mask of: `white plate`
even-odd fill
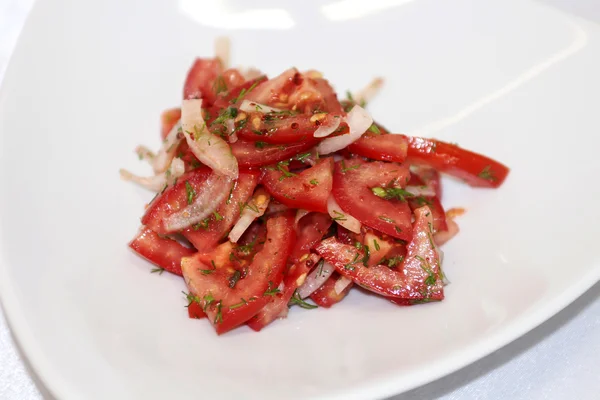
[[[550,317],[599,280],[600,266],[596,250],[600,212],[595,185],[600,169],[597,109],[600,102],[600,28],[537,2],[456,0],[291,2],[283,4],[263,0],[218,2],[170,1],[107,1],[42,0],[34,7],[7,72],[0,99],[1,192],[0,291],[8,319],[34,368],[55,395],[63,399],[161,398],[370,398],[388,396],[440,377],[493,351]],[[211,55],[214,36],[226,33],[233,38],[235,64],[256,65],[273,74],[291,65],[322,70],[340,91],[362,87],[375,74],[387,78],[383,94],[369,106],[376,119],[394,130],[437,136],[499,159],[513,168],[501,191],[476,190],[448,181],[445,204],[466,207],[469,212],[459,220],[463,233],[446,248],[446,269],[452,281],[444,303],[398,309],[378,298],[355,293],[332,310],[293,310],[290,317],[256,334],[244,328],[218,338],[207,323],[186,318],[180,278],[148,274],[150,266],[127,250],[126,243],[135,234],[142,208],[152,195],[118,180],[118,167],[144,171],[131,150],[139,143],[158,146],[158,112],[179,102],[183,77],[194,55]]]

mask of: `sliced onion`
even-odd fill
[[[325,139],[317,145],[317,151],[321,154],[329,154],[337,151],[343,149],[357,140],[368,130],[373,123],[373,120],[366,110],[356,104],[345,118],[345,120],[349,128],[349,133],[338,136]]]
[[[164,173],[149,177],[141,177],[132,173],[128,170],[122,169],[119,171],[122,179],[136,183],[143,187],[144,187],[155,192],[159,192],[164,189],[166,185],[170,185],[185,172],[185,166],[183,161],[179,158],[175,158],[171,163],[171,165],[168,170]]]
[[[320,127],[314,132],[313,136],[319,138],[328,136],[337,130],[341,122],[342,118],[343,117],[339,116],[333,118],[330,124],[318,126]]]
[[[153,160],[156,156],[156,154],[148,148],[146,146],[140,145],[136,147],[135,151],[138,156],[140,160],[149,161],[151,165]]]
[[[459,227],[457,223],[451,218],[447,218],[447,231],[443,231],[437,232],[434,236],[435,243],[439,246],[443,245],[459,233]]]
[[[341,276],[336,282],[334,286],[335,291],[338,295],[344,291],[352,282],[353,281],[349,279],[344,276]]]
[[[212,172],[196,196],[193,203],[187,206],[183,209],[165,218],[164,222],[165,226],[168,231],[179,231],[199,222],[213,213],[229,194],[233,180],[230,178]]]
[[[327,202],[327,206],[328,212],[332,219],[345,228],[355,233],[360,233],[361,229],[361,223],[355,218],[348,214],[344,212],[334,199],[333,195],[330,195]]]
[[[208,129],[202,116],[202,99],[191,99],[182,101],[182,115],[181,120],[183,133],[190,148],[199,161],[211,168],[215,172],[229,177],[233,179],[237,179],[239,173],[237,160],[233,155],[227,142],[220,137],[211,133]]]
[[[230,60],[230,50],[231,44],[229,38],[225,36],[215,38],[215,51],[216,57],[220,59],[223,69],[228,68]]]
[[[248,112],[258,112],[262,113],[279,112],[283,110],[272,107],[245,99],[244,99],[241,104],[239,108],[241,111]]]
[[[231,242],[236,243],[243,234],[255,219],[263,215],[268,207],[270,200],[270,195],[262,188],[256,191],[248,205],[244,208],[238,220],[230,232],[228,237]]]
[[[175,156],[176,151],[178,146],[182,139],[182,137],[179,133],[181,127],[181,123],[182,122],[178,121],[167,135],[164,140],[160,150],[154,159],[153,163],[153,167],[155,174],[163,173],[167,170],[172,160]]]
[[[415,196],[435,196],[436,194],[434,189],[428,186],[408,186],[404,189]]]
[[[297,226],[300,220],[301,219],[305,216],[311,212],[303,209],[298,209],[295,218],[294,223],[294,227],[298,228],[297,227]]]
[[[260,77],[264,75],[261,71],[255,68],[251,67],[250,68],[244,69],[240,68],[240,70],[243,76],[246,80],[252,80]]]
[[[329,263],[321,260],[306,278],[304,282],[297,290],[299,296],[303,299],[309,296],[316,290],[322,286],[328,278],[332,275],[335,270],[335,267]]]
[[[383,85],[384,81],[381,77],[377,77],[372,81],[364,88],[358,92],[353,96],[354,101],[359,104],[365,104],[370,102],[378,93]]]

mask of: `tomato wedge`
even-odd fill
[[[315,247],[316,252],[335,267],[338,272],[366,289],[384,296],[410,300],[414,302],[424,302],[442,300],[444,296],[443,291],[442,275],[438,251],[433,241],[433,234],[429,227],[432,222],[431,211],[425,206],[415,210],[414,238],[407,247],[406,257],[399,266],[392,268],[382,265],[366,267],[365,253],[353,246],[343,244],[333,237],[324,240]]]
[[[201,98],[205,100],[205,105],[212,104],[215,100],[218,93],[223,90],[218,79],[223,70],[221,61],[217,58],[212,59],[202,58],[197,58],[188,72],[184,86],[183,99],[197,98]]]
[[[285,165],[280,165],[266,169],[262,181],[265,188],[273,197],[281,203],[289,207],[305,209],[306,210],[327,213],[327,200],[331,192],[333,179],[332,172],[334,163],[332,157],[328,157],[319,160],[316,165],[297,174],[290,173]]]
[[[367,131],[360,139],[348,146],[348,150],[352,153],[375,160],[396,162],[400,163],[404,162],[407,156],[408,146],[408,139],[406,136],[397,134],[375,134]]]
[[[328,214],[319,213],[315,212],[311,212],[300,219],[296,230],[297,234],[297,240],[290,256],[290,262],[297,263],[304,255],[308,254],[315,244],[319,242],[328,231],[333,222],[331,218]]]
[[[242,171],[231,192],[229,197],[216,211],[213,215],[202,221],[202,222],[184,230],[183,234],[194,246],[198,251],[205,252],[209,251],[215,247],[220,241],[224,239],[240,215],[240,211],[248,200],[252,195],[258,183],[259,177],[259,172],[255,171]]]
[[[325,282],[325,283],[311,294],[310,297],[319,307],[329,308],[343,300],[348,293],[352,286],[351,282],[344,290],[339,293],[335,292],[335,285],[337,281],[341,275],[335,271]]]
[[[315,132],[321,125],[332,124],[335,118],[341,117],[322,113],[312,115],[304,114],[298,115],[294,112],[285,110],[284,111],[267,113],[253,112],[247,115],[248,122],[239,130],[238,135],[242,139],[250,141],[260,141],[273,144],[288,144],[301,142],[307,140],[314,140],[313,136]]]
[[[418,197],[409,198],[408,201],[409,205],[413,211],[421,206],[426,205],[430,208],[433,216],[433,229],[434,233],[442,231],[447,231],[448,229],[446,218],[446,214],[440,199],[436,196],[416,196]],[[424,181],[416,174],[412,173],[409,185],[416,186],[421,186],[425,185]]]
[[[309,140],[301,143],[289,145],[271,145],[258,142],[252,142],[239,140],[230,145],[233,155],[237,158],[238,164],[240,168],[255,168],[273,164],[290,158],[313,147],[318,142],[315,140]]]
[[[272,296],[278,293],[277,289],[282,281],[287,259],[291,251],[295,238],[293,223],[294,217],[293,212],[287,212],[268,219],[266,223],[267,235],[263,248],[255,254],[243,277],[238,269],[232,268],[235,258],[220,255],[207,264],[207,255],[199,253],[192,257],[184,258],[181,265],[185,281],[196,302],[201,304],[218,334],[224,333],[246,322],[255,315],[270,301]],[[233,246],[229,241],[220,246]]]
[[[409,241],[412,237],[411,217],[412,213],[407,203],[399,200],[387,200],[374,195],[371,189],[375,187],[387,187],[391,182],[404,188],[410,177],[408,167],[392,163],[386,163],[379,161],[369,162],[359,159],[351,159],[335,163],[332,193],[342,210],[357,219],[363,224],[394,237]]]
[[[499,162],[482,155],[459,147],[455,145],[433,139],[422,138],[418,137],[408,137],[409,144],[407,160],[412,163],[419,164],[423,164],[463,180],[468,184],[475,187],[486,187],[497,188],[503,183],[509,172],[509,168]]]
[[[319,257],[312,253],[305,261],[293,264],[286,273],[283,282],[283,290],[279,293],[275,294],[270,302],[265,305],[259,312],[247,322],[248,326],[255,331],[259,331],[266,326],[279,317],[286,317],[288,312],[288,304],[295,291],[303,282],[311,268],[315,266],[319,260]]]
[[[188,310],[188,314],[189,318],[196,319],[200,319],[205,318],[207,317],[203,310],[201,305],[195,301],[191,301],[187,306]]]
[[[136,237],[130,242],[129,247],[138,254],[159,267],[174,274],[182,276],[181,265],[180,267],[182,257],[189,257],[196,253],[195,250],[184,246],[175,240],[161,237],[156,233],[147,227],[142,227]]]

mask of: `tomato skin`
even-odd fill
[[[353,285],[351,282],[340,294],[336,293],[335,289],[335,285],[340,276],[336,271],[325,281],[326,282],[309,296],[319,307],[329,308],[343,300],[346,296],[350,290]]]
[[[139,255],[161,268],[176,275],[182,276],[181,265],[181,259],[184,257],[189,257],[196,253],[195,250],[184,246],[173,239],[165,238],[161,238],[157,233],[146,227],[142,227],[136,237],[129,243],[129,247],[135,251]]]
[[[417,137],[408,137],[409,144],[407,161],[411,163],[427,165],[441,172],[443,172],[461,179],[471,186],[476,187],[480,187],[497,188],[503,183],[509,172],[509,168],[502,164],[494,160],[482,155],[459,147],[455,145],[436,140]]]
[[[217,58],[211,59],[201,58],[197,58],[192,65],[188,72],[184,86],[183,97],[185,99],[196,98],[201,98],[205,100],[205,106],[211,104],[216,100],[217,96],[215,85],[217,79],[223,71],[222,62]]]
[[[310,271],[319,261],[319,257],[312,253],[305,261],[293,264],[287,272],[284,278],[284,288],[282,292],[275,295],[272,300],[268,303],[253,317],[247,322],[248,326],[255,331],[259,331],[279,317],[283,317],[287,316],[288,310],[288,304],[295,291],[304,280],[306,276]]]
[[[290,158],[313,147],[318,142],[315,140],[309,140],[301,143],[290,145],[266,145],[260,149],[254,142],[239,140],[230,145],[233,154],[236,158],[240,168],[256,168],[273,164]]]
[[[161,138],[164,140],[168,134],[175,125],[181,118],[181,108],[173,108],[164,110],[161,114]]]
[[[297,234],[297,239],[289,259],[293,263],[298,263],[300,259],[312,249],[316,243],[318,243],[328,231],[333,222],[331,218],[328,214],[312,212],[300,219],[296,230]]]
[[[293,227],[294,216],[293,212],[286,212],[272,217],[267,220],[267,236],[263,248],[256,253],[243,278],[239,279],[234,287],[230,287],[231,271],[231,265],[227,261],[227,257],[219,257],[215,262],[208,265],[205,261],[210,255],[199,253],[193,257],[182,259],[182,269],[186,283],[191,293],[199,299],[205,299],[208,295],[215,300],[204,305],[207,316],[218,334],[222,334],[244,323],[254,316],[271,300],[271,296],[264,293],[275,290],[282,281],[285,267],[295,239],[295,233]],[[213,270],[205,275],[201,270]],[[228,241],[224,244],[233,246]]]
[[[433,227],[434,233],[448,230],[448,228],[445,210],[440,200],[437,196],[419,196],[419,197],[407,199],[412,211],[426,204],[431,210],[433,217]],[[424,181],[416,174],[412,173],[409,185],[420,186],[425,185]],[[437,178],[439,179],[439,174],[437,174]]]
[[[411,211],[407,203],[396,200],[385,200],[372,193],[371,188],[386,186],[393,180],[403,188],[410,179],[410,172],[406,166],[378,161],[369,162],[359,159],[351,159],[335,163],[332,193],[342,210],[357,219],[363,224],[394,237],[408,241],[412,238]]]
[[[182,233],[194,246],[198,251],[205,252],[209,251],[215,247],[219,241],[223,239],[240,216],[240,209],[248,200],[252,195],[258,183],[259,175],[259,171],[240,171],[239,177],[232,190],[230,198],[218,207],[216,211],[220,217],[219,218],[214,214],[207,219],[206,228],[202,227],[192,227],[185,229]]]
[[[314,139],[314,133],[321,125],[331,123],[337,117],[329,114],[322,116],[323,119],[311,121],[312,115],[307,114],[295,115],[287,115],[279,113],[266,113],[254,112],[248,114],[247,118],[249,122],[245,124],[243,128],[239,130],[238,136],[244,140],[251,141],[260,141],[273,144],[288,144],[301,142],[310,139]]]
[[[200,319],[205,318],[207,317],[203,310],[202,311],[202,306],[198,303],[194,302],[192,302],[187,306],[188,312],[188,317],[192,319]]]
[[[348,146],[348,150],[352,153],[375,160],[395,162],[401,163],[406,160],[408,148],[408,139],[405,135],[391,134],[377,134],[367,133],[355,142]]]
[[[217,113],[221,109],[233,106],[240,103],[247,96],[248,90],[254,87],[256,89],[257,85],[267,80],[266,76],[261,76],[254,79],[246,81],[239,85],[231,88],[227,93],[221,95],[215,100],[214,105],[215,109]]]
[[[327,201],[332,189],[333,179],[332,172],[334,163],[332,157],[327,157],[322,159],[314,166],[305,170],[294,176],[285,176],[290,173],[275,169],[265,169],[262,182],[266,190],[277,200],[288,207],[304,209],[309,211],[313,211],[327,213]],[[282,170],[286,167],[280,167]]]
[[[415,216],[414,237],[407,247],[407,254],[402,264],[393,269],[383,265],[378,265],[371,267],[365,267],[362,261],[364,254],[353,246],[344,244],[333,237],[324,240],[315,247],[315,251],[335,267],[338,272],[366,289],[387,297],[406,299],[413,301],[433,301],[442,300],[444,296],[439,257],[429,226],[432,222],[431,212],[426,206],[415,210]]]

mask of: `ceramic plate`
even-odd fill
[[[600,276],[597,240],[600,235],[600,200],[595,187],[600,170],[598,106],[600,102],[600,27],[541,3],[530,1],[425,0],[272,2],[267,0],[198,2],[193,0],[121,1],[40,0],[32,11],[7,72],[0,97],[1,178],[0,183],[0,286],[3,306],[17,338],[41,379],[57,397],[67,399],[325,398],[330,399],[381,398],[409,389],[455,370],[487,354],[541,323],[589,288]],[[386,84],[380,96],[368,106],[375,118],[394,131],[438,137],[499,159],[513,169],[501,190],[476,190],[452,181],[446,182],[446,205],[464,207],[469,211],[459,221],[462,233],[445,248],[446,270],[451,280],[444,303],[402,308],[357,291],[331,310],[292,310],[290,317],[257,334],[244,328],[218,338],[207,323],[187,319],[180,278],[149,273],[151,267],[129,251],[126,245],[136,232],[143,206],[153,195],[119,180],[118,168],[146,171],[131,150],[141,142],[157,148],[159,111],[178,104],[185,73],[196,55],[212,55],[214,37],[225,34],[232,38],[234,64],[255,65],[272,75],[290,66],[322,70],[340,92],[360,88],[374,76],[385,76]]]

